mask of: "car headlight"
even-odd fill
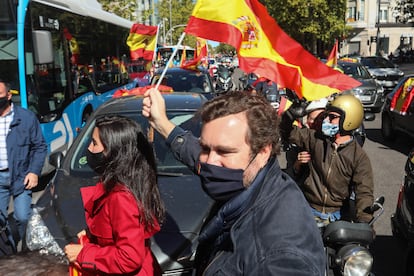
[[[27,227],[26,238],[27,247],[32,251],[38,251],[42,254],[49,255],[62,256],[66,256],[56,241],[45,224],[39,212],[38,208],[33,208],[32,215],[29,219]]]
[[[363,90],[359,88],[354,88],[353,90],[352,88],[352,93],[355,95],[359,95],[363,94]]]
[[[373,258],[371,254],[367,248],[361,246],[355,245],[349,245],[342,247],[339,251],[337,255],[337,261],[341,263],[341,266],[344,276],[364,276],[369,274],[371,270],[373,262]]]
[[[381,86],[383,85],[378,85],[377,88],[377,93],[381,93],[381,95],[384,91],[383,87]]]

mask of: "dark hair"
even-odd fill
[[[228,115],[245,112],[248,124],[247,142],[251,148],[251,155],[255,155],[267,145],[272,145],[272,155],[276,155],[280,153],[279,117],[276,111],[264,97],[257,95],[251,95],[250,92],[244,91],[232,91],[206,102],[199,111],[203,124]]]
[[[165,208],[162,202],[157,184],[157,178],[156,165],[153,148],[144,135],[139,124],[133,120],[125,117],[113,115],[97,118],[95,126],[98,128],[100,139],[104,147],[104,153],[108,161],[105,170],[102,175],[102,180],[107,191],[111,190],[115,184],[120,183],[124,184],[134,195],[137,200],[140,209],[144,215],[139,220],[149,229],[154,228],[154,217],[161,223],[164,217]]]

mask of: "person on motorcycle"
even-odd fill
[[[260,77],[252,84],[258,95],[262,95],[263,96],[271,102],[275,102],[278,101],[278,91],[277,84],[274,82],[264,77]]]
[[[287,164],[285,172],[291,176],[295,181],[300,182],[303,176],[308,170],[307,164],[311,158],[310,153],[300,148],[296,145],[290,145],[286,151],[286,156]],[[328,102],[328,98],[322,98],[322,99],[311,101],[305,109],[306,114],[304,120],[305,121],[301,124],[305,127],[319,131],[321,130],[322,123],[325,109]]]
[[[282,116],[280,128],[283,143],[295,144],[310,153],[309,170],[301,187],[306,198],[316,219],[325,223],[341,219],[355,220],[361,222],[369,222],[373,216],[364,211],[373,204],[373,173],[369,157],[351,133],[362,124],[364,114],[363,107],[360,101],[354,96],[350,94],[339,94],[327,106],[324,115],[320,132],[307,128],[298,128],[292,124],[293,120],[304,115],[305,108],[299,103],[294,103]],[[352,206],[355,201],[355,216]],[[300,162],[302,156],[298,156]]]

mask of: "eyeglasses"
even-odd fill
[[[327,113],[327,117],[331,123],[334,119],[339,118],[340,118],[340,115],[333,114],[329,113],[328,115]]]

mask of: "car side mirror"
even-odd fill
[[[62,161],[64,156],[62,152],[53,152],[49,157],[49,164],[55,167],[56,168],[60,168],[61,166]]]
[[[375,120],[376,117],[374,113],[365,113],[364,116],[364,120],[367,121],[371,121]]]

